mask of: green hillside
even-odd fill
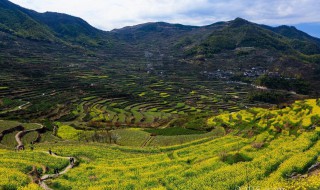
[[[258,24],[239,18],[225,22],[219,22],[206,26],[190,26],[160,22],[154,22],[125,27],[107,32],[95,28],[82,19],[74,16],[54,12],[39,13],[16,5],[6,0],[0,0],[0,190],[44,190],[165,189],[212,189],[216,190],[253,189],[319,189],[320,155],[319,137],[320,133],[320,40],[289,26],[272,27]]]
[[[10,164],[10,172],[1,174],[1,188],[38,189],[31,184],[26,174],[34,166],[39,168],[48,167],[43,173],[51,173],[53,167],[63,168],[66,164],[66,160],[55,158],[45,153],[50,149],[59,156],[74,156],[80,163],[66,173],[54,179],[45,180],[45,183],[54,189],[205,189],[233,189],[239,187],[279,188],[290,189],[316,189],[320,187],[317,170],[312,171],[307,169],[319,160],[320,145],[318,141],[319,137],[320,109],[319,100],[311,99],[297,102],[282,109],[269,109],[254,108],[232,113],[226,113],[209,118],[207,123],[215,128],[210,135],[186,143],[173,146],[153,145],[147,148],[141,148],[139,144],[133,147],[120,146],[115,144],[101,143],[88,143],[82,142],[80,147],[78,140],[74,140],[70,135],[71,131],[61,126],[57,134],[66,140],[60,139],[53,143],[45,141],[35,145],[35,149],[16,153],[10,150],[1,149],[1,166],[3,171]],[[115,130],[110,133],[118,133],[119,141],[133,135],[137,138],[135,130],[123,134]],[[225,133],[217,133],[218,129],[223,130]],[[19,175],[21,180],[15,180]],[[177,140],[182,137],[176,136]],[[148,138],[147,134],[144,138]]]
[[[99,44],[102,45],[108,45],[110,38],[107,33],[99,30],[95,28],[90,25],[85,21],[79,18],[64,14],[48,12],[44,13],[39,13],[32,10],[26,9],[12,3],[7,0],[0,0],[0,8],[1,12],[0,17],[0,29],[5,32],[13,34],[17,36],[33,40],[38,40],[59,43],[69,43],[85,45],[96,46]]]
[[[271,51],[276,51],[280,53],[287,54],[294,54],[296,51],[304,54],[311,55],[320,53],[319,44],[319,39],[314,38],[294,28],[286,27],[285,26],[274,28],[270,27],[266,27],[256,24],[250,22],[239,18],[235,19],[235,20],[225,23],[225,25],[222,29],[213,31],[208,38],[204,40],[201,44],[187,51],[188,54],[192,54],[203,55],[206,57],[211,57],[215,54],[219,53],[226,50],[234,50],[237,48],[243,48],[247,47],[254,48],[267,49]]]
[[[0,6],[1,15],[0,13],[0,18],[1,22],[0,27],[1,31],[7,32],[18,36],[21,37],[33,40],[43,40],[51,42],[57,41],[58,39],[50,32],[49,28],[42,25],[24,13],[20,11],[15,11],[1,7]]]

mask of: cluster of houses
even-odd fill
[[[276,72],[271,72],[262,67],[253,67],[249,69],[244,69],[236,68],[232,70],[226,70],[218,69],[214,71],[204,71],[200,72],[200,75],[207,78],[208,79],[220,79],[227,80],[237,75],[237,76],[241,76],[251,78],[256,78],[262,75],[275,76],[280,76],[280,74]]]

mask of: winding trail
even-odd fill
[[[76,158],[72,157],[65,157],[59,156],[54,153],[52,153],[51,156],[58,158],[66,159],[70,160],[70,158],[73,158],[74,159],[74,163],[72,165],[71,163],[62,171],[57,174],[48,174],[44,175],[39,179],[41,179],[39,184],[41,188],[42,187],[45,190],[54,190],[47,186],[47,184],[45,182],[46,180],[51,179],[58,178],[59,176],[64,174],[71,170],[75,165],[76,161],[77,162]],[[44,153],[48,153],[48,154],[50,153],[46,152]]]
[[[11,133],[15,131],[20,131],[24,129],[23,126],[19,125],[8,129],[6,129],[0,132],[0,142],[1,142],[3,138],[6,134]]]
[[[43,129],[44,127],[43,125],[38,123],[33,123],[36,125],[41,126],[38,128],[28,130],[24,130],[17,133],[15,136],[16,141],[18,144],[16,148],[18,150],[25,147],[24,146],[24,145],[21,139],[22,137],[28,133],[35,131],[37,131]]]
[[[64,174],[71,170],[74,167],[76,162],[77,162],[76,158],[72,157],[66,157],[58,156],[57,154],[53,153],[52,152],[51,156],[58,158],[70,160],[72,158],[74,159],[73,163],[69,163],[69,165],[60,172],[57,174],[46,174],[41,177],[40,178],[39,186],[45,190],[53,190],[44,182],[49,179],[53,179],[59,177],[59,176]],[[30,132],[31,132],[43,129],[44,127],[43,125],[38,123],[33,123],[39,126],[39,128],[27,130],[25,130],[18,132],[15,136],[16,142],[18,143],[17,147],[18,151],[20,147],[24,147],[24,145],[21,139],[23,136]],[[48,154],[50,153],[48,152],[43,152]]]

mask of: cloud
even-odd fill
[[[320,7],[320,0],[225,0],[93,0],[24,0],[10,0],[13,2],[25,7],[41,12],[49,11],[66,13],[72,15],[80,17],[84,19],[94,26],[106,30],[110,30],[116,28],[148,22],[162,21],[174,23],[179,23],[193,25],[204,25],[213,23],[219,21],[231,20],[237,17],[242,17],[251,21],[263,24],[274,25],[279,25],[283,24],[292,25],[303,23],[320,22],[320,14],[318,14]]]

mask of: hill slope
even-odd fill
[[[29,189],[33,186],[26,173],[32,170],[32,166],[39,168],[46,168],[41,175],[51,174],[54,168],[62,169],[67,166],[67,161],[60,157],[74,157],[81,163],[65,173],[45,182],[53,189],[66,189],[75,188],[80,190],[91,189],[188,189],[229,189],[253,187],[295,189],[303,188],[308,189],[316,189],[320,188],[319,179],[319,168],[310,169],[312,165],[319,162],[320,144],[319,140],[320,134],[319,121],[320,123],[320,100],[313,99],[304,101],[299,101],[285,108],[269,110],[258,108],[254,108],[233,113],[227,113],[209,118],[208,123],[216,127],[208,137],[175,146],[151,146],[147,148],[133,147],[127,147],[106,143],[90,143],[70,138],[67,142],[50,135],[45,136],[46,143],[37,143],[34,149],[17,152],[0,148],[0,175],[1,179],[0,188],[9,189],[25,188]],[[135,129],[130,133],[122,133],[119,137],[133,136],[139,130]],[[72,132],[59,128],[66,138],[77,129]],[[79,131],[80,135],[90,134],[94,136],[93,131]],[[154,143],[159,143],[162,135],[154,137]],[[56,153],[59,157],[47,154],[49,149]],[[55,142],[47,142],[51,137]],[[27,137],[23,137],[24,141],[28,142]],[[116,133],[121,130],[115,130],[111,133]]]
[[[10,32],[18,36],[35,40],[43,40],[51,42],[59,42],[63,41],[91,45],[93,46],[103,42],[103,38],[107,37],[106,33],[93,27],[81,18],[75,17],[65,14],[49,12],[43,13],[39,13],[32,10],[26,9],[14,4],[7,0],[0,0],[0,7],[1,11],[0,16],[0,26],[2,30]]]
[[[171,118],[191,114],[216,112],[220,109],[235,111],[247,106],[258,105],[265,105],[306,97],[299,94],[318,96],[320,83],[320,58],[317,47],[318,40],[292,28],[288,27],[282,30],[253,23],[240,18],[227,22],[220,22],[201,27],[172,24],[160,22],[143,24],[106,32],[96,29],[81,19],[64,14],[52,13],[40,13],[17,6],[5,0],[0,0],[0,6],[3,11],[0,12],[0,64],[1,68],[0,93],[0,106],[3,110],[0,115],[4,117],[27,119],[74,120],[82,122],[99,121],[106,121],[112,124],[131,126],[158,126],[168,122]],[[305,53],[305,49],[314,51]],[[103,114],[111,114],[107,117]]]
[[[292,50],[295,50],[301,53],[310,54],[320,54],[320,40],[312,37],[292,27],[283,26],[274,28],[270,27],[266,27],[261,25],[255,24],[240,18],[235,19],[235,20],[225,23],[223,29],[213,31],[209,37],[205,39],[203,43],[191,50],[200,53],[210,57],[213,54],[221,52],[223,50],[233,50],[237,48],[248,47],[257,48],[261,48],[286,53],[292,53]]]

